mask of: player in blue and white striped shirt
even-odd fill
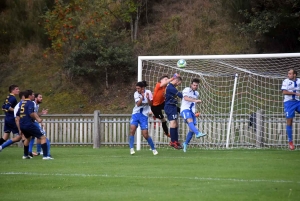
[[[146,139],[152,150],[154,155],[157,155],[158,153],[155,148],[154,144],[151,137],[148,134],[148,114],[150,111],[150,107],[152,104],[153,97],[151,91],[145,89],[146,85],[145,87],[146,82],[142,81],[144,82],[138,82],[136,85],[136,91],[134,94],[135,106],[133,109],[132,115],[130,123],[130,134],[129,139],[130,153],[131,155],[135,154],[134,147],[134,136],[138,125],[140,125],[142,132],[143,137]]]
[[[183,144],[183,151],[186,152],[187,147],[195,132],[196,138],[198,138],[202,137],[207,135],[202,133],[195,127],[195,126],[197,122],[195,115],[196,102],[197,103],[201,103],[202,101],[198,99],[199,95],[199,92],[197,91],[199,84],[200,80],[196,78],[192,80],[190,87],[187,87],[182,91],[183,97],[181,105],[181,111],[180,115],[184,118],[190,129],[187,135],[186,140]]]
[[[299,114],[300,112],[300,98],[299,100],[300,92],[300,79],[297,78],[297,73],[294,69],[290,69],[288,72],[288,78],[283,81],[281,89],[284,96],[284,110],[286,117],[287,123],[286,130],[288,138],[290,151],[295,149],[293,142],[292,131],[292,127],[293,119],[295,116],[295,112],[296,110]]]

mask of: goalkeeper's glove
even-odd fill
[[[181,76],[177,73],[176,72],[173,76],[173,78],[174,78]]]

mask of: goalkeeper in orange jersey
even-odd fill
[[[189,131],[187,135],[186,140],[182,145],[183,145],[183,151],[186,152],[188,144],[192,138],[194,133],[195,133],[197,139],[198,138],[202,137],[207,135],[202,133],[195,127],[195,126],[197,122],[196,119],[197,113],[195,114],[196,103],[201,103],[202,101],[198,99],[199,93],[198,91],[197,91],[200,80],[196,78],[192,80],[190,87],[186,87],[183,91],[182,94],[183,96],[181,106],[181,111],[180,115],[184,118],[189,127]]]
[[[170,82],[180,74],[175,73],[172,78],[169,78],[168,75],[164,75],[161,77],[159,82],[157,82],[154,90],[153,99],[153,103],[151,107],[151,110],[155,118],[156,118],[160,119],[162,123],[162,127],[165,135],[169,137],[170,137],[169,130],[167,124],[167,122],[162,112],[163,109],[164,111],[165,101],[165,92],[167,84]]]

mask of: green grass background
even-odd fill
[[[1,163],[0,168],[0,200],[126,200],[240,200],[279,200],[299,200],[300,194],[300,177],[299,172],[300,164],[299,151],[275,150],[212,150],[190,149],[185,154],[180,150],[175,150],[163,148],[158,150],[160,155],[153,156],[151,151],[146,149],[139,151],[132,157],[129,153],[129,149],[121,147],[103,147],[99,149],[93,149],[89,147],[52,147],[52,156],[56,159],[49,161],[43,161],[41,155],[29,160],[22,160],[23,148],[10,147],[3,150],[0,154]]]

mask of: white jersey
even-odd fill
[[[16,118],[17,115],[16,115],[19,109],[21,104],[22,104],[22,99],[14,108],[14,117]]]
[[[144,98],[142,101],[142,102],[141,106],[137,106],[135,103],[135,108],[134,106],[132,114],[141,113],[143,113],[143,115],[148,116],[148,114],[150,111],[150,106],[148,102],[148,100],[145,95]],[[134,98],[136,104],[139,101],[142,96],[143,95],[139,94],[137,91],[134,94]],[[149,90],[145,90],[145,94],[148,93],[149,95],[149,99],[152,100],[153,100],[153,96],[151,91]]]
[[[181,113],[184,110],[190,110],[194,113],[195,113],[196,103],[194,102],[187,101],[183,98],[186,96],[190,98],[197,99],[198,99],[199,93],[198,91],[193,91],[190,87],[186,87],[182,92],[183,96],[181,104]]]
[[[300,79],[296,78],[296,80],[294,81],[289,79],[285,79],[282,84],[281,90],[286,90],[290,92],[293,92],[300,93]],[[299,100],[299,96],[291,95],[284,95],[284,102],[292,100]]]
[[[38,113],[39,109],[39,104],[36,104],[35,100],[34,102],[33,100],[34,106],[34,112]]]

